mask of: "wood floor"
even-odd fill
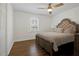
[[[44,50],[39,47],[36,46],[35,41],[36,40],[29,40],[27,41],[15,42],[10,52],[9,56],[48,56],[49,54]]]
[[[9,56],[49,56],[49,54],[43,49],[39,47],[35,44],[35,40],[29,40],[27,41],[15,42],[10,52]],[[71,43],[64,45],[63,45],[59,47],[59,52],[53,54],[60,56],[73,56],[73,44],[69,44]]]

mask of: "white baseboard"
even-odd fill
[[[10,48],[7,52],[7,56],[8,56],[13,46],[14,42],[13,41]]]
[[[27,40],[34,40],[36,38],[31,38],[33,39],[22,39],[16,40],[13,42],[17,42]]]

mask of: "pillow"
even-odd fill
[[[57,28],[56,31],[57,32],[63,33],[63,28]]]
[[[63,32],[63,28],[52,28],[53,29],[49,31],[53,32]]]
[[[63,32],[65,33],[75,33],[76,30],[74,26],[72,26],[70,27]]]
[[[50,28],[52,29],[48,29],[47,32],[56,32],[56,29],[54,28]]]
[[[52,28],[53,32],[56,32],[57,30],[57,28]]]

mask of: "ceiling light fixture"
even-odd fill
[[[51,12],[52,10],[53,9],[48,9],[48,12]]]
[[[53,13],[52,12],[52,8],[51,3],[49,3],[48,10],[49,14]]]
[[[55,8],[65,5],[62,3],[49,3],[47,7],[48,8],[37,8],[40,9],[47,9],[48,13],[51,14],[52,14],[53,9],[55,9]]]
[[[52,12],[52,9],[50,9],[52,8],[48,9],[49,14],[53,13]]]

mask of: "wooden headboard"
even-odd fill
[[[76,23],[67,18],[63,19],[57,26],[57,28],[63,28],[64,31],[70,27],[73,26],[76,30],[77,24]]]

